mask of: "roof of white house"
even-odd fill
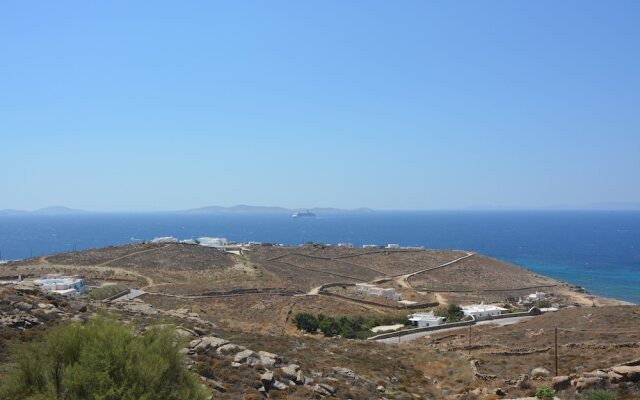
[[[72,277],[58,277],[56,278],[51,278],[35,279],[34,282],[37,285],[44,285],[42,286],[57,284],[71,284],[83,281],[83,279],[82,278]]]
[[[177,243],[178,241],[179,240],[174,237],[170,236],[167,236],[163,237],[156,237],[150,241],[152,242],[150,243]]]
[[[432,310],[431,312],[423,313],[415,313],[411,315],[410,314],[409,320],[412,321],[435,321],[443,319],[445,317],[435,316]]]
[[[506,311],[506,309],[504,308],[492,305],[486,305],[483,303],[480,304],[467,306],[462,306],[461,308],[463,312],[472,313],[479,313],[491,311]]]

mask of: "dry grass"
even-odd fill
[[[514,379],[520,374],[529,374],[533,368],[544,367],[554,372],[554,328],[559,327],[558,335],[560,374],[578,373],[611,366],[626,361],[640,357],[640,306],[610,306],[598,308],[568,308],[512,325],[498,327],[492,326],[477,326],[472,328],[472,355],[481,362],[481,372],[497,375],[499,379]],[[466,354],[465,346],[469,343],[467,329],[424,337],[415,343],[421,348],[434,348]]]

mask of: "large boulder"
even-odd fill
[[[594,377],[602,379],[607,379],[610,377],[609,376],[606,372],[598,370],[597,370],[590,372],[586,372],[582,374],[582,377]]]
[[[551,375],[549,371],[546,368],[540,367],[536,368],[534,368],[531,372],[531,376],[534,378],[545,378],[550,376]]]
[[[299,365],[295,364],[290,364],[286,366],[281,368],[282,373],[288,378],[295,381],[297,377],[297,372],[299,371],[300,367]]]
[[[281,390],[287,390],[289,386],[279,381],[275,380],[272,384],[272,388],[274,389]]]
[[[195,351],[199,353],[204,352],[210,354],[212,353],[222,346],[229,344],[229,341],[224,339],[211,336],[206,336],[201,338],[194,340],[190,342],[190,347],[193,343]]]
[[[22,311],[26,312],[30,311],[34,308],[32,304],[25,302],[19,302],[14,304],[14,308],[19,310]]]
[[[316,393],[327,396],[331,396],[335,394],[336,390],[333,386],[323,383],[319,384],[316,384],[313,389]]]
[[[263,373],[260,377],[261,382],[265,388],[269,388],[271,385],[274,379],[273,373],[269,371]]]
[[[221,346],[216,349],[216,353],[220,356],[228,356],[229,354],[236,353],[241,350],[246,349],[242,346],[236,345],[237,344],[228,343]]]
[[[334,367],[333,370],[336,374],[349,379],[357,379],[359,378],[357,374],[352,370],[347,368],[341,367]]]
[[[586,390],[598,388],[602,388],[606,386],[607,381],[597,377],[579,377],[571,382],[572,386],[579,392]]]
[[[234,362],[241,363],[243,363],[247,361],[247,359],[252,358],[256,358],[259,360],[255,351],[249,349],[245,349],[237,353],[234,358]]]
[[[640,381],[640,365],[638,366],[618,366],[612,368],[612,372],[622,376],[622,381],[627,381],[636,382]]]
[[[281,363],[281,358],[277,355],[276,354],[264,351],[259,351],[258,354],[260,361],[261,364],[266,367],[273,367]]]
[[[567,389],[571,386],[571,380],[570,376],[557,376],[552,378],[552,386],[555,391],[559,391]]]
[[[306,381],[305,377],[301,370],[298,370],[296,375],[295,382],[299,385],[304,385]]]
[[[611,383],[618,383],[622,381],[624,377],[622,375],[618,374],[613,371],[609,371],[607,374],[609,379]]]
[[[529,379],[529,375],[525,374],[521,374],[516,381],[515,385],[518,389],[522,389],[522,390],[531,388],[530,387]]]

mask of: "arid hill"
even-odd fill
[[[615,303],[583,293],[574,287],[488,257],[457,250],[363,249],[317,245],[289,247],[273,246],[246,246],[237,254],[195,245],[142,243],[34,258],[0,266],[0,275],[36,277],[47,273],[82,274],[90,286],[97,288],[140,289],[147,293],[133,300],[110,303],[82,297],[69,301],[32,290],[23,293],[9,285],[0,290],[2,330],[0,365],[7,353],[6,345],[17,340],[29,340],[47,327],[71,318],[86,318],[103,309],[142,329],[154,323],[171,323],[184,327],[180,334],[193,340],[185,350],[193,368],[216,393],[216,398],[261,398],[267,387],[270,398],[376,398],[399,399],[436,398],[498,398],[496,388],[510,392],[507,397],[533,395],[536,386],[552,383],[549,375],[519,386],[515,383],[534,368],[541,367],[553,372],[553,332],[559,326],[560,374],[576,374],[610,366],[639,357],[640,309],[636,306],[591,307]],[[527,295],[537,290],[545,291],[548,301],[570,307],[511,325],[479,325],[471,327],[471,350],[468,327],[429,335],[401,345],[372,341],[329,338],[299,331],[291,320],[299,313],[321,314],[332,317],[395,316],[453,304],[468,304],[482,301],[504,303],[511,297]],[[395,301],[371,299],[356,294],[351,284],[365,282],[394,289],[404,297],[425,304],[424,308],[408,309]],[[263,364],[253,350],[274,353],[261,361],[275,360],[272,366]],[[265,384],[264,374],[273,373],[274,377]],[[216,350],[224,341],[232,343],[220,351]],[[300,370],[304,378],[286,374]],[[24,328],[24,321],[33,321],[32,327]],[[639,389],[630,385],[626,393]],[[326,284],[338,284],[325,290]]]

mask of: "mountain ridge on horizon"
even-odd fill
[[[580,205],[557,204],[537,207],[523,206],[477,205],[461,208],[450,208],[401,210],[395,209],[379,210],[363,207],[352,209],[348,209],[329,207],[289,208],[274,206],[257,206],[242,204],[231,206],[207,206],[189,209],[166,211],[91,211],[71,208],[63,206],[50,206],[34,210],[0,209],[0,216],[21,215],[68,215],[117,213],[121,212],[128,213],[147,213],[151,212],[162,213],[193,214],[289,214],[308,210],[314,213],[368,213],[384,211],[537,211],[628,211],[640,211],[640,202],[600,202]]]

